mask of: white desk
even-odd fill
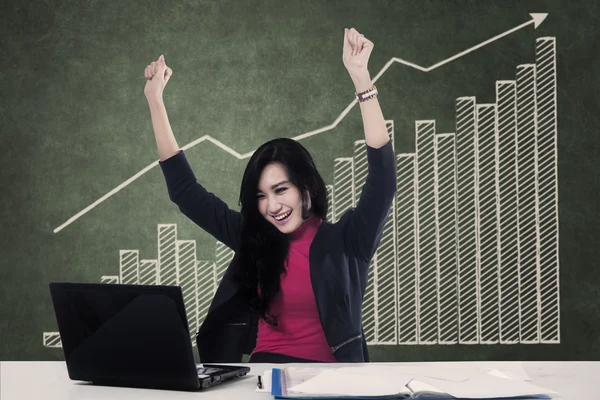
[[[256,376],[266,369],[278,366],[273,364],[249,364],[251,371],[248,376],[236,382],[231,382],[216,386],[205,391],[193,392],[184,392],[95,386],[70,380],[64,362],[0,362],[0,400],[33,400],[37,399],[50,400],[98,400],[102,399],[113,400],[139,400],[187,399],[230,400],[245,399],[268,400],[273,398],[267,393],[255,393],[257,380]],[[483,363],[463,362],[446,363],[398,363],[398,365],[444,365],[459,369],[463,366],[474,365],[499,368],[513,364],[521,364],[534,384],[557,391],[560,395],[554,398],[579,400],[588,399],[600,399],[600,362],[487,362]],[[356,366],[356,364],[335,364],[334,366]],[[324,367],[323,363],[314,366]]]

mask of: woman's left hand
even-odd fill
[[[375,45],[371,41],[367,39],[354,28],[349,29],[345,28],[343,50],[343,62],[350,75],[354,76],[368,70],[368,63],[369,57]]]

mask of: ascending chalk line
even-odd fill
[[[423,67],[418,65],[396,57],[389,60],[376,76],[372,79],[372,83],[375,83],[393,63],[400,63],[424,72],[429,72],[439,67],[480,48],[529,25],[534,23],[534,29],[538,27],[544,20],[548,14],[544,13],[531,13],[532,19],[507,31],[435,64],[429,67]],[[109,198],[123,189],[153,168],[159,165],[157,160],[156,160],[85,208],[70,218],[65,223],[54,229],[53,233],[57,233],[78,219]],[[208,141],[240,160],[250,157],[254,151],[243,154],[239,153],[223,143],[213,138],[209,135],[205,135],[180,148],[186,150],[203,142]],[[302,134],[292,138],[298,141],[330,130],[336,127],[357,103],[355,98],[335,120],[332,124],[325,126],[313,131]]]

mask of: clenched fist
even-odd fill
[[[173,73],[171,69],[167,65],[162,54],[157,60],[150,63],[145,69],[145,76],[147,80],[144,91],[144,93],[148,99],[152,98],[161,97],[165,87]]]
[[[368,69],[368,63],[370,55],[374,47],[373,42],[367,39],[354,28],[344,30],[343,51],[343,61],[344,65],[350,74],[352,76]]]

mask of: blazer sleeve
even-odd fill
[[[368,261],[373,257],[381,238],[384,226],[389,215],[396,191],[396,169],[394,151],[390,140],[388,143],[377,149],[366,145],[368,168],[367,176],[358,202],[355,208],[349,216],[346,235],[348,243],[354,255],[361,259]]]
[[[212,193],[208,192],[197,180],[188,162],[183,150],[164,161],[159,161],[166,183],[170,200],[177,204],[182,213],[207,232],[234,251],[239,247],[242,217],[240,212],[230,209],[226,203]]]

